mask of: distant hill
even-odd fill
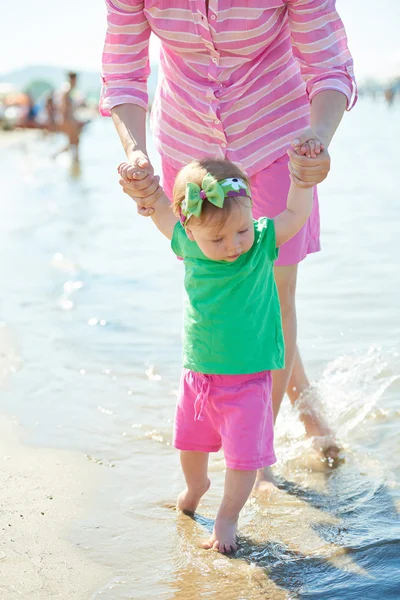
[[[66,79],[66,75],[67,69],[54,66],[37,65],[18,69],[4,74],[0,74],[0,83],[5,82],[15,85],[18,89],[22,91],[30,84],[34,81],[46,81],[57,90]],[[83,94],[91,99],[98,98],[101,85],[100,72],[83,71],[79,71],[78,88]],[[155,63],[152,67],[152,71],[149,82],[149,88],[150,96],[153,95],[157,81],[158,73],[158,67]]]
[[[56,88],[60,87],[62,83],[66,80],[66,69],[58,67],[37,65],[23,68],[9,72],[0,76],[0,82],[8,82],[14,84],[17,88],[22,90],[34,80],[42,80],[47,81]],[[79,88],[85,93],[90,93],[100,89],[100,73],[83,71],[79,73]]]

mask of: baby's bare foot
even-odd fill
[[[234,552],[237,550],[236,538],[237,522],[237,518],[233,519],[217,516],[212,535],[209,540],[202,543],[202,547],[206,549],[212,549],[226,554]]]
[[[210,486],[210,481],[211,480],[207,479],[207,483],[201,488],[191,489],[187,488],[178,495],[177,502],[177,508],[185,513],[194,513],[199,503],[202,496],[206,493]]]

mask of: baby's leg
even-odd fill
[[[210,485],[210,481],[207,475],[209,454],[203,452],[181,451],[180,454],[181,464],[184,475],[186,481],[187,487],[178,497],[177,502],[177,506],[182,512],[194,513],[198,505],[201,498],[208,489]]]
[[[209,540],[202,544],[204,548],[217,550],[223,553],[229,553],[237,550],[236,539],[236,534],[238,518],[241,510],[246,502],[254,485],[257,471],[256,470],[248,471],[235,470],[227,468],[226,471],[224,495],[216,518],[212,535]]]

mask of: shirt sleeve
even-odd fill
[[[102,88],[99,108],[102,116],[110,116],[110,110],[115,106],[127,103],[138,105],[147,110],[148,103],[147,80],[150,72],[149,59],[149,40],[151,30],[144,13],[144,2],[137,0],[105,0],[107,11],[107,27],[102,59]]]
[[[347,99],[347,111],[353,107],[357,99],[357,89],[353,69],[353,61],[347,45],[347,38],[344,26],[335,8],[336,0],[287,0],[289,21],[294,55],[300,65],[301,72],[306,84],[307,92],[310,100],[321,91],[330,90],[335,90],[344,94]]]
[[[263,250],[267,255],[270,260],[274,262],[278,258],[279,254],[279,249],[276,245],[276,237],[274,220],[266,217],[261,217],[256,223],[257,228],[262,237],[262,244]]]
[[[182,224],[178,221],[174,228],[172,237],[171,242],[171,246],[172,250],[178,257],[183,259],[186,255],[185,248],[185,243],[187,239],[187,236],[183,228]]]
[[[274,261],[278,258],[279,254],[279,249],[276,245],[276,241],[275,224],[273,219],[267,219],[267,243],[268,255],[271,260]]]

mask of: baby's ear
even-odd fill
[[[195,241],[194,238],[194,237],[190,229],[186,228],[185,231],[186,229],[187,237],[188,237],[190,241]]]

